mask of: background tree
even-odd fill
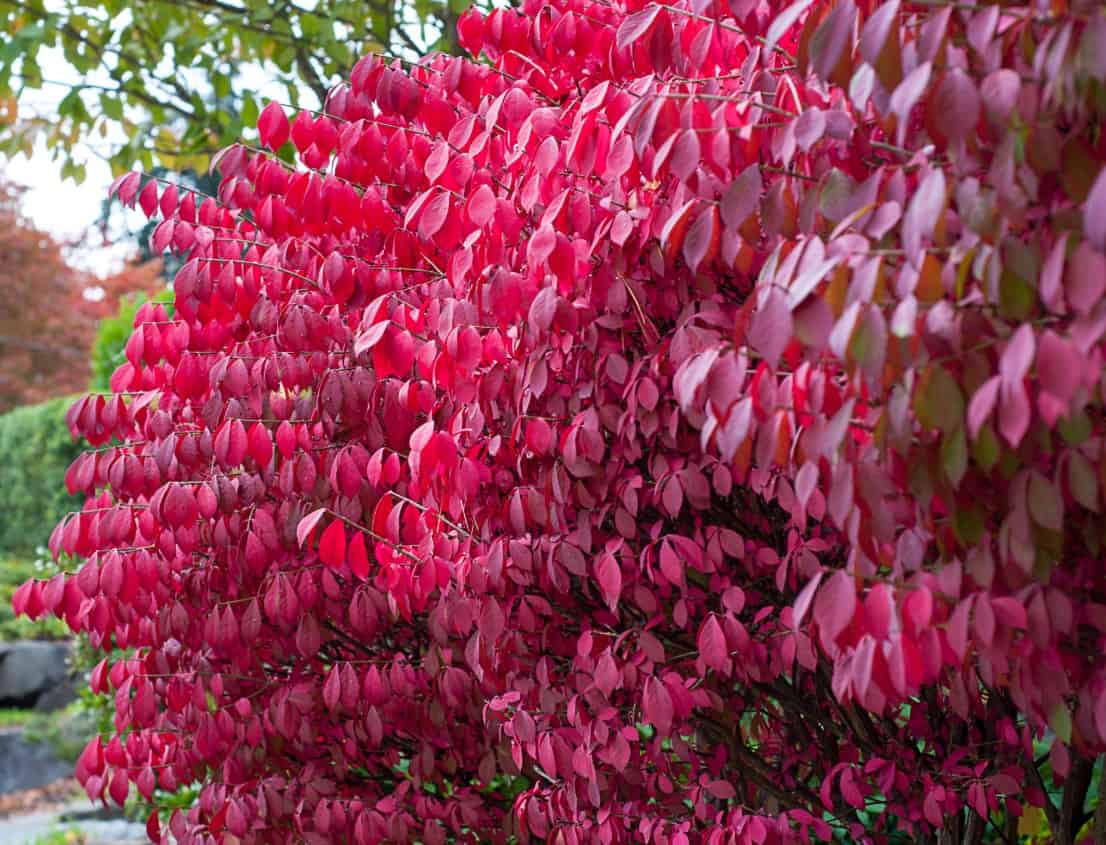
[[[81,295],[92,279],[75,271],[66,263],[60,245],[48,235],[36,229],[20,215],[19,191],[7,184],[0,187],[0,293],[0,410],[84,389],[88,381],[87,358],[91,321],[84,310],[87,306]]]
[[[68,265],[61,245],[27,221],[20,212],[20,190],[8,183],[0,183],[0,413],[18,406],[85,390],[89,383],[89,350],[99,320],[117,310],[122,296],[133,291],[155,292],[163,288],[159,261],[129,268],[103,281]]]
[[[80,142],[101,134],[116,172],[139,162],[149,169],[156,161],[176,171],[201,163],[257,121],[258,100],[242,70],[255,67],[258,78],[282,82],[290,102],[304,101],[307,90],[321,103],[330,84],[347,76],[357,58],[368,52],[395,52],[412,59],[430,48],[454,51],[457,14],[466,8],[470,0],[140,0],[101,0],[97,2],[29,0],[0,0],[0,30],[6,41],[0,49],[0,98],[5,116],[0,128],[0,152],[29,151],[38,134],[64,158],[63,174],[83,178],[83,166],[68,153]],[[22,95],[46,86],[68,88],[55,114],[16,113],[16,102]],[[76,78],[53,79],[41,63],[44,48],[58,48]]]

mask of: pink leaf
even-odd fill
[[[938,168],[929,172],[915,191],[907,207],[902,224],[902,241],[908,258],[915,267],[920,267],[923,256],[922,249],[923,242],[931,236],[937,223],[945,208],[947,188],[944,173]]]
[[[960,140],[969,136],[974,130],[980,114],[980,97],[973,80],[959,68],[955,68],[946,75],[937,90],[934,107],[941,118],[940,129],[952,140]]]
[[[1009,386],[1003,382],[1000,392],[999,415],[999,430],[1012,448],[1017,448],[1028,430],[1031,418],[1031,408],[1028,394],[1024,385],[1020,384]]]
[[[710,206],[697,217],[690,227],[683,244],[683,256],[690,270],[694,272],[700,269],[701,265],[708,261],[717,253],[720,239],[719,214],[717,206]]]
[[[627,16],[619,26],[616,36],[616,44],[618,49],[625,49],[649,33],[655,24],[661,9],[658,4],[652,3],[643,9]]]
[[[297,526],[297,542],[301,548],[305,546],[319,522],[327,512],[327,508],[321,508],[312,512],[300,520]]]
[[[1033,328],[1030,324],[1023,324],[1016,330],[1002,353],[999,365],[999,371],[1005,385],[1014,386],[1020,386],[1028,372],[1034,357],[1036,345],[1036,339]]]
[[[812,0],[797,0],[774,17],[765,37],[765,52],[769,53],[773,52],[778,42],[791,28],[811,4]]]
[[[466,205],[466,214],[472,224],[478,227],[483,227],[494,215],[496,204],[494,193],[488,185],[481,185],[471,195]]]
[[[898,122],[898,142],[902,143],[909,125],[910,113],[922,96],[929,83],[932,70],[932,62],[926,61],[914,68],[897,86],[890,99],[890,111],[896,115]]]
[[[1101,253],[1106,253],[1106,168],[1102,168],[1099,173],[1083,207],[1084,234],[1088,241]]]
[[[763,189],[759,164],[751,164],[728,186],[721,200],[721,218],[728,229],[735,230],[740,227],[759,204],[761,195]]]
[[[723,671],[728,667],[729,657],[724,632],[716,617],[712,614],[707,617],[699,631],[697,643],[701,658],[706,665],[718,671]]]
[[[974,439],[978,436],[980,430],[994,409],[998,396],[1001,379],[997,375],[990,378],[979,387],[969,403],[967,415],[967,423],[970,436]]]
[[[611,553],[605,553],[599,556],[596,565],[596,578],[602,595],[608,607],[613,611],[617,606],[622,588],[622,572],[617,560]]]
[[[836,68],[844,51],[850,46],[856,22],[857,10],[852,0],[836,3],[811,39],[809,51],[811,67],[818,76],[828,79]]]
[[[774,368],[778,362],[780,356],[790,342],[793,330],[793,320],[786,296],[773,286],[768,292],[754,316],[749,332],[749,342],[762,356],[769,365]]]
[[[793,626],[796,630],[801,626],[802,622],[812,603],[813,598],[824,575],[824,571],[819,571],[814,576],[803,588],[798,595],[793,605]]]
[[[814,620],[818,624],[820,636],[823,646],[828,651],[834,646],[838,637],[850,625],[857,606],[856,589],[853,577],[844,570],[838,570],[825,584],[819,592],[814,607]]]

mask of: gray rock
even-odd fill
[[[73,764],[57,758],[50,744],[26,741],[21,731],[0,731],[0,794],[41,787],[73,774]]]
[[[0,706],[30,707],[36,703],[40,695],[64,682],[69,674],[68,659],[70,648],[69,643],[59,643],[32,641],[23,641],[0,645]]]
[[[35,701],[34,709],[38,712],[46,713],[58,711],[63,709],[78,698],[77,683],[75,679],[68,678],[41,693]]]

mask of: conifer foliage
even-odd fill
[[[21,588],[18,611],[59,614],[101,646],[134,649],[97,666],[90,683],[115,695],[117,737],[88,746],[77,768],[88,794],[116,801],[199,781],[197,805],[148,826],[153,840],[204,843],[538,842],[777,845],[831,837],[870,843],[1015,841],[1021,815],[1042,807],[1057,843],[1106,835],[1106,810],[1093,819],[1092,770],[1106,746],[1103,355],[1106,320],[1106,14],[1097,3],[818,2],[525,0],[520,8],[462,17],[458,37],[473,58],[434,56],[409,66],[366,56],[316,115],[270,104],[259,117],[260,144],[223,150],[217,198],[123,177],[114,190],[160,220],[153,242],[187,257],[175,281],[175,316],[145,305],[110,395],[82,399],[69,421],[96,448],[75,462],[68,480],[89,502],[55,530],[53,548],[85,559],[76,573]],[[296,167],[273,154],[293,143]]]

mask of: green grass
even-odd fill
[[[24,617],[16,618],[11,607],[12,596],[17,588],[29,578],[49,578],[58,571],[49,560],[30,560],[4,556],[0,561],[0,643],[23,639],[62,639],[70,637],[70,633],[65,623],[51,615],[32,621]]]
[[[33,840],[27,845],[83,845],[88,841],[86,835],[75,828],[55,831],[38,837]]]
[[[46,713],[32,712],[23,724],[23,737],[28,741],[48,744],[59,759],[75,763],[88,741],[97,733],[96,714],[88,711],[84,698],[76,700],[62,710]]]
[[[37,714],[33,710],[29,710],[13,708],[0,708],[0,728],[9,728],[24,727],[34,719]]]

